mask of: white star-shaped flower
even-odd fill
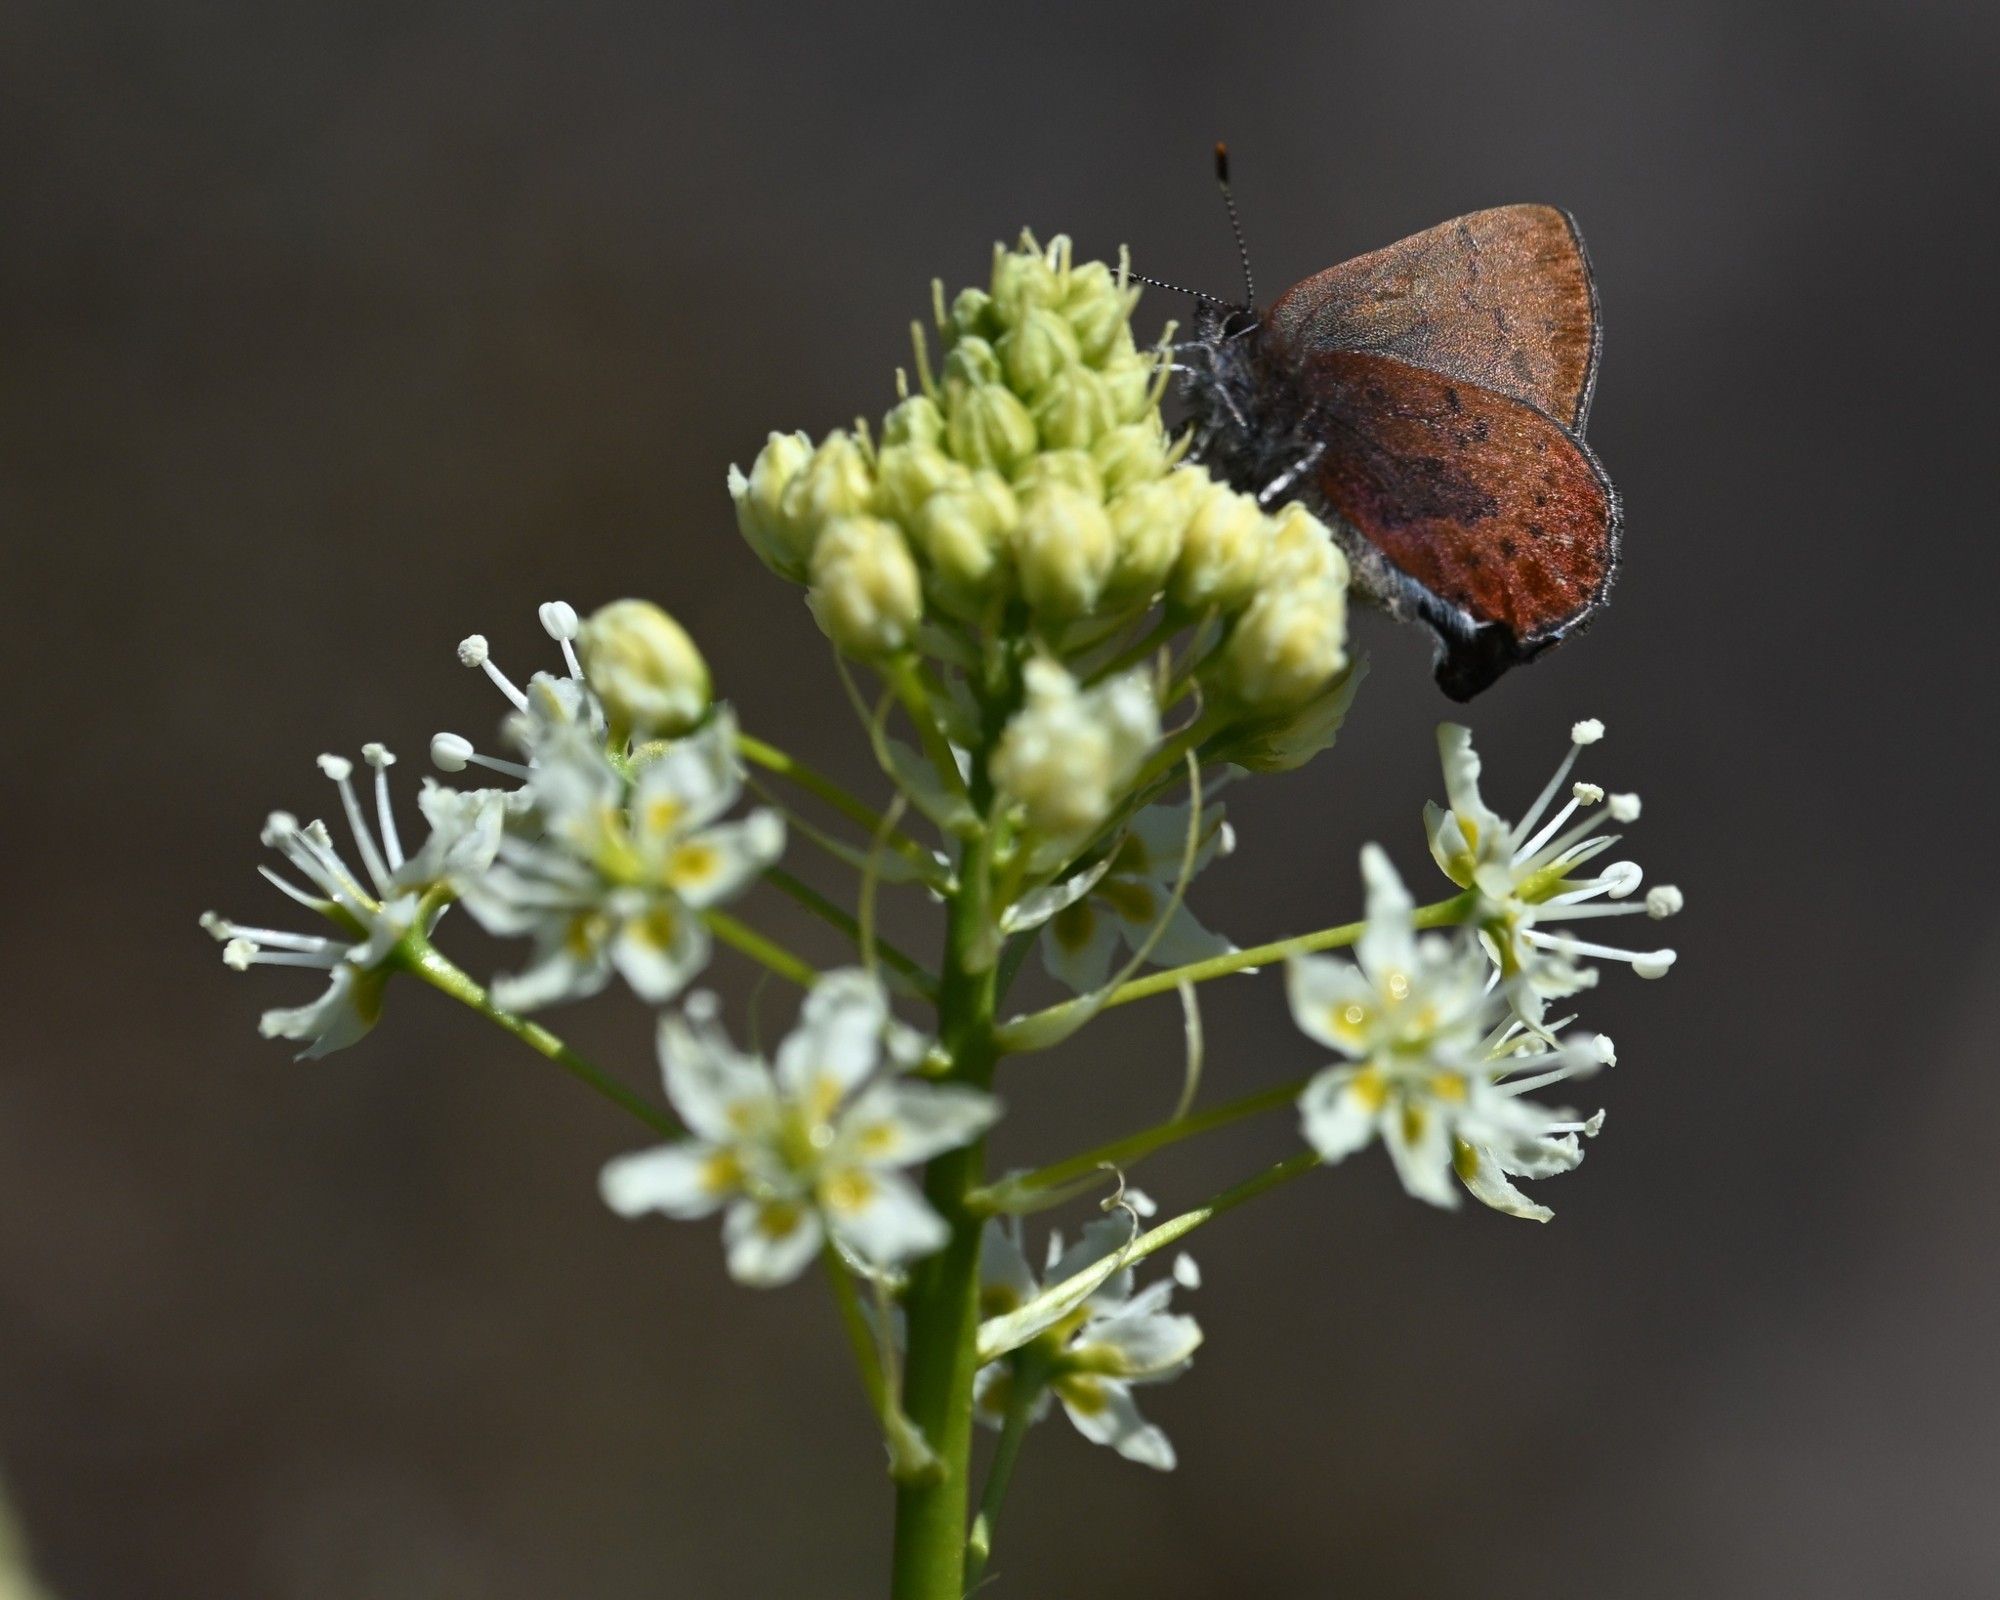
[[[1167,1310],[1176,1282],[1191,1289],[1200,1281],[1191,1259],[1179,1258],[1173,1276],[1136,1291],[1130,1269],[1115,1270],[1083,1301],[1006,1356],[983,1367],[975,1383],[975,1416],[996,1427],[1010,1408],[1020,1382],[1038,1385],[1029,1416],[1039,1421],[1053,1394],[1081,1434],[1139,1464],[1171,1471],[1177,1458],[1167,1434],[1141,1416],[1133,1387],[1165,1382],[1186,1371],[1204,1336],[1194,1318]],[[1051,1235],[1043,1283],[1037,1281],[1025,1258],[1017,1229],[989,1221],[983,1238],[981,1312],[984,1317],[1008,1316],[1042,1291],[1104,1263],[1128,1241],[1130,1228],[1122,1219],[1108,1218],[1087,1226],[1077,1244],[1065,1251],[1058,1235]]]
[[[779,1047],[774,1065],[735,1048],[717,1023],[713,996],[698,995],[660,1024],[659,1047],[668,1095],[693,1137],[612,1161],[601,1176],[603,1198],[621,1216],[654,1211],[689,1220],[722,1210],[728,1271],[752,1287],[789,1282],[809,1264],[829,1234],[844,1250],[873,1268],[890,1269],[936,1251],[948,1237],[945,1224],[901,1170],[978,1138],[998,1115],[993,1097],[968,1087],[915,1082],[902,1074],[922,1053],[922,1045],[892,1020],[883,985],[858,969],[823,974],[806,998],[798,1027]]]
[[[644,999],[661,1003],[679,992],[707,961],[711,939],[699,913],[740,893],[783,852],[784,826],[776,811],[760,810],[734,822],[720,821],[742,794],[733,719],[724,708],[686,739],[652,748],[628,779],[605,753],[600,737],[580,725],[551,734],[540,746],[526,786],[546,832],[539,840],[506,836],[491,869],[464,877],[457,885],[471,915],[495,935],[533,937],[535,953],[524,971],[494,979],[495,1003],[522,1011],[599,992],[616,972]]]
[[[1301,1031],[1348,1059],[1316,1075],[1299,1100],[1305,1136],[1328,1163],[1336,1163],[1380,1137],[1408,1194],[1447,1209],[1459,1203],[1454,1174],[1484,1203],[1511,1214],[1545,1220],[1551,1214],[1513,1188],[1509,1177],[1535,1178],[1570,1169],[1582,1158],[1577,1134],[1594,1134],[1599,1124],[1524,1098],[1530,1090],[1597,1069],[1611,1060],[1608,1040],[1558,1041],[1515,1020],[1497,1021],[1504,1008],[1488,958],[1470,934],[1417,936],[1411,898],[1384,853],[1371,844],[1362,855],[1368,918],[1353,962],[1335,957],[1295,957],[1289,967],[1289,996]]]

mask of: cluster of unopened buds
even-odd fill
[[[457,650],[507,701],[498,749],[440,732],[429,753],[464,788],[426,779],[416,799],[424,836],[406,848],[381,745],[363,746],[372,795],[344,756],[321,756],[345,831],[274,812],[263,836],[291,870],[263,875],[318,922],[306,933],[203,917],[229,964],[320,968],[327,988],[308,1004],[264,1013],[263,1029],[322,1057],[372,1029],[392,979],[410,975],[468,1005],[634,1113],[665,1140],[609,1162],[601,1192],[620,1215],[720,1216],[728,1271],[747,1285],[779,1285],[821,1265],[838,1300],[897,1475],[921,1528],[965,1514],[968,1421],[1000,1425],[1008,1472],[1026,1427],[1057,1403],[1086,1437],[1159,1469],[1175,1454],[1132,1393],[1186,1370],[1202,1332],[1168,1297],[1199,1282],[1191,1259],[1142,1288],[1135,1269],[1232,1204],[1379,1142],[1407,1192],[1440,1207],[1473,1197],[1515,1217],[1550,1216],[1517,1185],[1574,1169],[1603,1115],[1534,1098],[1613,1064],[1610,1040],[1554,1015],[1612,963],[1658,977],[1674,952],[1602,943],[1582,925],[1609,916],[1670,917],[1682,898],[1609,853],[1640,804],[1571,774],[1603,727],[1580,721],[1561,767],[1516,823],[1486,804],[1469,731],[1442,728],[1443,800],[1424,816],[1443,897],[1420,908],[1382,848],[1364,851],[1365,919],[1241,949],[1189,910],[1192,880],[1236,842],[1212,791],[1225,779],[1298,767],[1332,744],[1360,676],[1346,649],[1347,564],[1327,528],[1297,504],[1273,514],[1186,461],[1160,414],[1168,345],[1138,346],[1130,328],[1137,291],[1122,267],[1077,262],[1063,240],[996,252],[989,285],[933,299],[939,363],[917,329],[916,378],[875,429],[778,435],[729,483],[741,532],[766,566],[805,588],[894,801],[877,807],[740,727],[686,631],[650,602],[540,609],[561,661],[516,682],[478,634]],[[1108,1008],[1162,993],[1181,998],[1189,1042],[1175,1117],[1033,1170],[989,1177],[980,1143],[1003,1109],[993,1080],[1008,1056],[1057,1046]],[[1205,1071],[1197,986],[1224,973],[1282,968],[1296,1025],[1323,1054],[1313,1071],[1196,1109]],[[1160,1222],[1125,1174],[1150,1153],[1213,1128],[1294,1106],[1303,1142],[1226,1198]],[[616,986],[656,1009],[665,1105],[596,1067],[525,1015]],[[723,945],[804,991],[798,1025],[769,1052],[736,1044],[715,996],[689,987]],[[821,916],[846,947],[824,968],[771,939],[736,909],[759,884]],[[921,960],[876,936],[875,897],[907,885],[943,907],[939,958]],[[488,934],[525,942],[522,957],[481,984],[438,949],[439,923],[458,905]],[[1031,1271],[1023,1218],[1092,1196],[1103,1209],[1068,1249],[1051,1233],[1041,1276]],[[854,876],[843,903],[781,865],[789,840]],[[1067,998],[1020,1010],[1009,990],[1034,952]],[[991,1485],[963,1570],[977,1578],[999,1503]]]

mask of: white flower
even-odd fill
[[[1589,719],[1573,726],[1571,749],[1522,820],[1511,827],[1481,799],[1478,782],[1481,766],[1468,729],[1458,724],[1442,724],[1438,736],[1450,809],[1426,805],[1426,828],[1433,857],[1452,881],[1481,895],[1478,922],[1486,934],[1515,1008],[1531,1025],[1539,1022],[1546,999],[1572,994],[1595,982],[1595,972],[1578,962],[1591,959],[1624,961],[1641,977],[1661,977],[1676,959],[1674,950],[1626,951],[1550,929],[1553,923],[1644,912],[1658,920],[1681,909],[1681,892],[1665,885],[1637,901],[1629,900],[1644,876],[1636,862],[1619,861],[1586,875],[1579,871],[1618,841],[1598,831],[1605,816],[1620,824],[1636,820],[1640,809],[1637,795],[1611,795],[1594,784],[1574,783],[1564,804],[1544,822],[1542,818],[1568,778],[1580,750],[1603,737],[1603,724]],[[1564,827],[1579,810],[1587,813],[1580,822]]]
[[[528,775],[529,790],[547,831],[539,841],[507,836],[491,869],[455,881],[468,910],[492,934],[535,938],[535,955],[524,971],[494,979],[492,998],[507,1009],[526,1010],[597,993],[616,970],[643,999],[661,1003],[680,991],[707,961],[711,942],[700,912],[740,893],[783,852],[784,828],[775,811],[759,810],[735,822],[720,821],[742,792],[733,719],[724,708],[693,736],[660,747],[627,779],[606,755],[597,736],[580,727],[548,734]]]
[[[1154,805],[1139,813],[1086,894],[1057,911],[1043,926],[1040,941],[1042,959],[1050,973],[1078,994],[1088,993],[1105,983],[1120,943],[1135,951],[1145,943],[1171,900],[1185,852],[1190,808],[1185,805]],[[1229,940],[1204,929],[1184,903],[1177,903],[1152,948],[1151,960],[1161,966],[1179,966],[1234,949]],[[1220,807],[1207,807],[1193,867],[1197,873],[1214,858],[1233,849],[1234,840]]]
[[[301,1059],[321,1057],[355,1042],[372,1028],[380,1012],[382,990],[405,939],[414,930],[427,934],[446,905],[436,891],[452,876],[486,870],[499,847],[508,800],[496,791],[456,792],[426,779],[418,803],[431,830],[419,851],[405,857],[390,800],[385,772],[395,759],[381,744],[369,744],[362,753],[375,772],[376,823],[372,828],[352,784],[352,762],[332,754],[319,757],[320,768],[336,783],[363,870],[357,873],[338,852],[323,821],[301,825],[290,813],[272,812],[261,836],[306,878],[309,889],[261,866],[259,872],[282,891],[336,926],[332,936],[242,925],[209,911],[201,919],[202,927],[224,944],[224,961],[240,971],[257,964],[315,968],[328,972],[328,987],[317,1000],[303,1007],[266,1011],[259,1026],[265,1036],[307,1041]]]
[[[1366,927],[1352,962],[1332,957],[1294,957],[1288,968],[1289,997],[1296,1022],[1307,1035],[1348,1059],[1316,1075],[1299,1100],[1305,1136],[1328,1163],[1335,1163],[1381,1137],[1406,1192],[1438,1206],[1457,1206],[1454,1170],[1482,1201],[1515,1214],[1547,1216],[1506,1183],[1506,1175],[1538,1176],[1572,1167],[1580,1156],[1574,1134],[1596,1129],[1523,1098],[1533,1088],[1593,1069],[1607,1058],[1596,1041],[1557,1045],[1510,1022],[1492,1027],[1502,1005],[1487,958],[1472,937],[1417,936],[1411,898],[1380,848],[1370,845],[1361,858],[1368,892]]]
[[[922,1045],[892,1021],[882,985],[861,971],[849,969],[824,974],[808,994],[797,1029],[779,1046],[775,1067],[734,1047],[716,1021],[713,996],[694,995],[682,1015],[663,1018],[658,1039],[668,1095],[693,1137],[615,1160],[604,1169],[600,1188],[608,1205],[625,1217],[654,1211],[689,1220],[722,1210],[728,1271],[744,1284],[770,1287],[798,1276],[830,1236],[870,1267],[889,1269],[937,1250],[948,1229],[901,1169],[980,1137],[998,1113],[992,1097],[967,1087],[913,1082],[900,1072],[922,1055]]]
[[[1078,844],[1110,816],[1160,736],[1158,710],[1145,672],[1134,670],[1086,690],[1058,663],[1037,657],[1024,667],[1025,704],[1007,724],[992,759],[992,777],[1002,793],[1022,807],[1029,831],[1058,846]]]
[[[1004,1418],[1022,1381],[1037,1385],[1029,1416],[1039,1421],[1053,1392],[1080,1433],[1133,1461],[1160,1470],[1172,1470],[1176,1455],[1161,1428],[1144,1420],[1133,1397],[1133,1386],[1167,1381],[1186,1371],[1204,1336],[1193,1318],[1167,1311],[1176,1282],[1191,1289],[1200,1281],[1191,1259],[1180,1257],[1171,1276],[1135,1293],[1130,1269],[1113,1272],[1087,1299],[1024,1346],[979,1371],[974,1394],[975,1416],[995,1427]],[[981,1317],[1005,1316],[1042,1291],[1024,1256],[1017,1230],[990,1221],[983,1239]],[[1110,1218],[1089,1225],[1076,1245],[1065,1253],[1058,1235],[1050,1238],[1045,1282],[1054,1286],[1103,1262],[1128,1241],[1129,1229],[1120,1219]]]

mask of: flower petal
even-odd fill
[[[607,1163],[600,1173],[600,1193],[610,1209],[627,1218],[654,1211],[686,1221],[713,1213],[736,1191],[741,1171],[729,1149],[702,1141],[689,1140],[619,1157]]]
[[[780,1081],[788,1093],[797,1097],[812,1095],[822,1077],[843,1090],[851,1090],[873,1071],[881,1058],[882,1036],[890,1016],[887,995],[880,981],[857,967],[825,972],[809,992],[802,1007],[799,1025],[780,1046],[775,1067]]]
[[[991,1126],[1000,1113],[995,1097],[970,1087],[890,1080],[862,1092],[841,1120],[840,1142],[856,1161],[869,1166],[909,1166],[928,1160],[934,1155],[968,1144]]]
[[[819,1185],[819,1197],[830,1227],[843,1244],[864,1260],[879,1266],[893,1266],[936,1252],[950,1236],[946,1225],[911,1182],[895,1173],[851,1166],[825,1175]]]
[[[1325,1070],[1313,1078],[1299,1100],[1304,1137],[1329,1165],[1365,1147],[1376,1134],[1385,1099],[1379,1077],[1352,1068],[1338,1067]]]
[[[750,1287],[772,1287],[796,1279],[818,1252],[824,1235],[817,1213],[803,1201],[743,1199],[732,1205],[724,1216],[723,1233],[729,1275]]]
[[[658,1031],[658,1051],[668,1096],[678,1114],[693,1132],[707,1140],[729,1143],[767,1127],[775,1114],[773,1087],[767,1068],[755,1058],[737,1051],[718,1027],[699,1025],[689,1017],[670,1013],[662,1017]]]
[[[1107,1445],[1129,1460],[1161,1471],[1172,1470],[1176,1461],[1174,1450],[1163,1431],[1143,1419],[1127,1385],[1114,1379],[1081,1375],[1057,1379],[1056,1388],[1067,1414],[1080,1433],[1093,1442]]]
[[[637,914],[622,919],[611,945],[610,959],[638,997],[657,1004],[672,999],[706,965],[711,949],[711,938],[699,915],[672,895],[660,895]]]

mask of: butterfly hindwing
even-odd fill
[[[1620,508],[1608,479],[1588,449],[1561,423],[1517,398],[1376,352],[1337,349],[1316,351],[1302,363],[1324,448],[1313,474],[1317,500],[1346,530],[1360,580],[1391,610],[1428,621],[1445,644],[1438,681],[1454,698],[1469,699],[1507,668],[1551,646],[1604,599],[1616,562]]]
[[[1600,348],[1597,302],[1591,268],[1575,223],[1568,213],[1552,206],[1520,204],[1471,213],[1328,269],[1292,287],[1263,317],[1267,331],[1301,358],[1331,348],[1376,352],[1521,400],[1581,433],[1589,407]]]

